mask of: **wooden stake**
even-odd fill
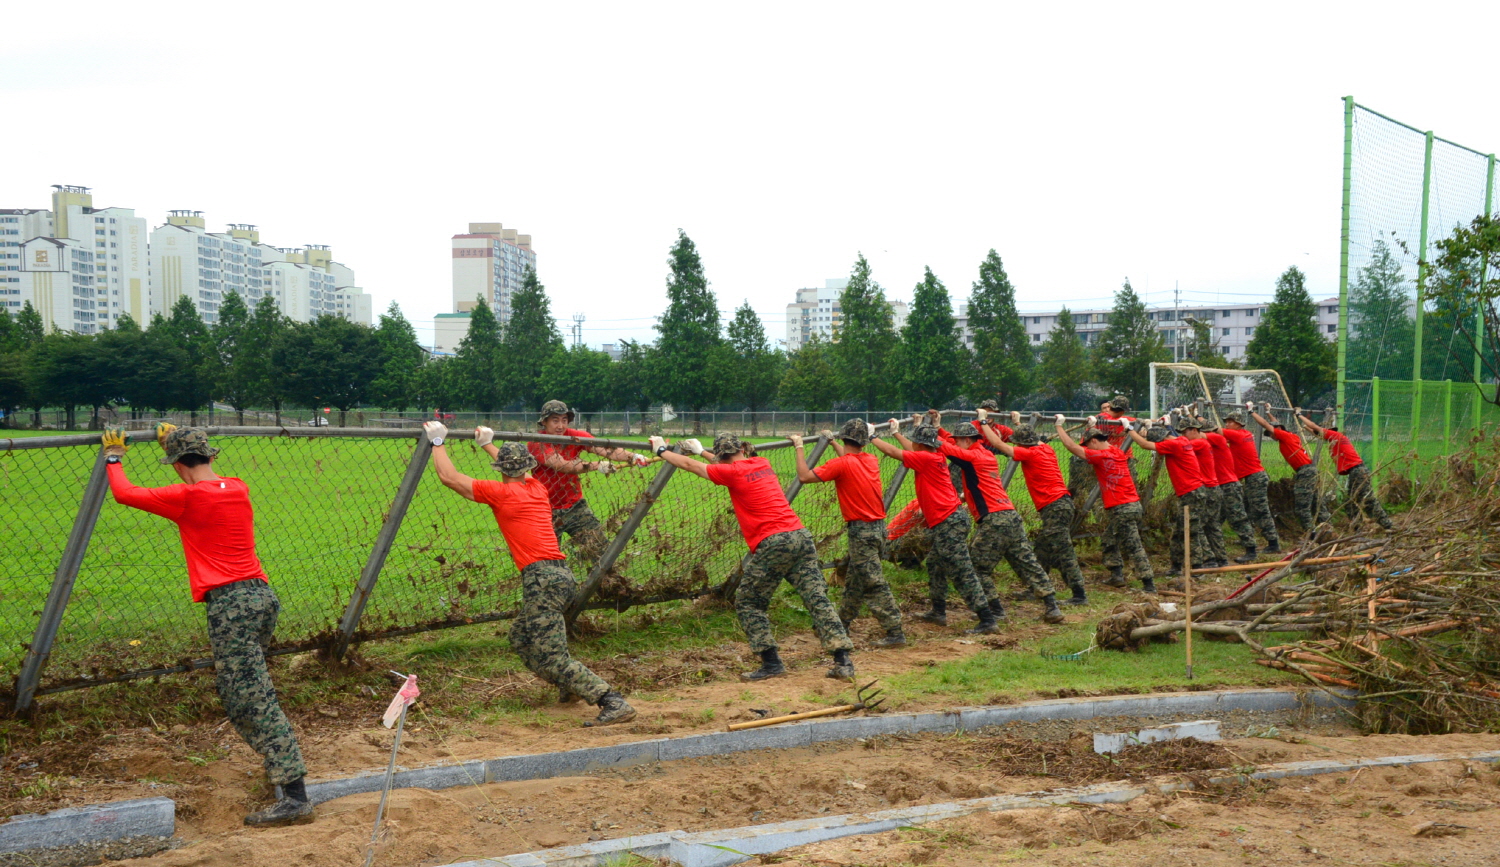
[[[1186,621],[1186,679],[1193,679],[1193,666],[1192,643],[1193,639],[1192,618],[1192,555],[1190,525],[1191,519],[1189,506],[1183,505],[1184,540],[1183,572],[1185,589]]]

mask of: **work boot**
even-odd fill
[[[1128,586],[1127,581],[1123,573],[1123,567],[1110,567],[1108,576],[1100,581],[1106,586],[1118,588],[1124,588]]]
[[[1072,597],[1059,603],[1069,605],[1080,606],[1088,604],[1085,586],[1081,583],[1071,584]]]
[[[1246,545],[1244,554],[1234,560],[1239,564],[1244,564],[1249,563],[1255,560],[1257,556],[1257,550],[1255,545]]]
[[[907,640],[901,627],[900,626],[888,630],[885,637],[872,643],[874,647],[882,648],[897,647],[906,645]]]
[[[991,614],[993,615],[997,622],[1002,623],[1007,622],[1007,617],[1006,612],[1001,603],[998,599],[990,600],[989,606]]]
[[[1280,554],[1282,550],[1279,544],[1279,540],[1277,540],[1269,543],[1264,549],[1264,553],[1269,555]]]
[[[785,675],[787,670],[779,657],[778,651],[773,648],[761,652],[762,665],[759,669],[749,672],[741,673],[740,678],[745,681],[757,681]]]
[[[1153,578],[1144,578],[1142,581],[1142,591],[1149,594],[1153,594],[1157,593]]]
[[[299,779],[283,787],[283,794],[273,805],[244,817],[244,824],[250,826],[271,826],[312,822],[314,809],[306,795],[304,779]]]
[[[849,650],[837,650],[833,652],[834,664],[826,673],[826,677],[836,679],[853,680],[856,673]]]
[[[1058,606],[1055,594],[1048,594],[1043,598],[1044,608],[1042,618],[1045,622],[1054,624],[1064,622],[1065,617]]]
[[[916,619],[936,625],[943,626],[947,626],[946,609],[946,599],[933,599],[931,602],[931,610],[917,615]]]
[[[599,700],[598,705],[600,711],[595,720],[586,723],[587,726],[601,726],[629,721],[635,718],[636,712],[634,708],[629,705],[619,693],[612,690],[603,695]]]
[[[557,703],[561,705],[567,705],[575,703],[581,700],[581,697],[570,691],[567,687],[559,685]]]
[[[990,611],[986,610],[980,616],[978,623],[973,627],[965,630],[966,634],[991,634],[999,631],[999,624],[994,614]]]

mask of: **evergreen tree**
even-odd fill
[[[461,405],[468,405],[482,413],[491,413],[509,401],[501,396],[502,388],[500,362],[501,340],[499,326],[490,308],[483,298],[479,298],[470,312],[468,331],[457,347],[453,366],[445,371],[452,381],[446,397],[453,403],[444,404],[443,408],[456,408]]]
[[[1305,275],[1294,265],[1279,277],[1274,300],[1269,305],[1246,350],[1246,367],[1275,369],[1279,373],[1288,396],[1295,406],[1310,406],[1312,400],[1322,395],[1334,380],[1336,347],[1319,333],[1316,321],[1316,305],[1305,286]]]
[[[0,307],[0,353],[15,352],[24,348],[21,344],[19,329],[14,320],[5,307]]]
[[[799,350],[790,354],[777,395],[781,404],[787,407],[819,412],[830,411],[840,392],[832,361],[831,344],[815,331]]]
[[[47,328],[40,315],[28,300],[24,304],[16,319],[16,331],[21,349],[28,349],[39,344],[47,332]]]
[[[321,406],[327,405],[340,410],[339,427],[346,426],[347,412],[370,400],[374,379],[379,374],[380,344],[373,329],[336,316],[324,315],[310,323],[294,323],[274,354],[274,360],[286,382],[288,395],[294,401],[316,410]]]
[[[841,397],[862,402],[868,412],[894,397],[895,382],[890,372],[900,342],[895,330],[891,304],[886,299],[884,289],[872,278],[870,266],[861,253],[851,272],[849,283],[840,293],[839,304],[841,323],[832,351],[832,359],[840,384]]]
[[[900,360],[900,397],[906,404],[926,408],[940,409],[958,395],[969,360],[967,350],[958,335],[948,292],[944,284],[927,268],[922,282],[916,285],[910,314],[902,332],[902,350]]]
[[[785,372],[785,356],[770,347],[761,321],[747,300],[736,311],[728,327],[728,346],[732,354],[731,368],[723,379],[729,384],[730,398],[743,404],[751,415],[751,433],[758,436],[758,423],[755,414],[766,407],[775,397]],[[833,357],[836,361],[838,356],[835,349]]]
[[[721,361],[723,343],[716,299],[706,278],[697,247],[680,229],[678,239],[672,249],[668,261],[670,272],[667,282],[668,307],[655,325],[659,336],[650,371],[649,391],[661,399],[695,415],[719,401],[723,384],[713,374]],[[702,434],[701,416],[696,416],[694,433]]]
[[[193,300],[184,294],[174,304],[164,324],[167,334],[180,353],[177,365],[170,375],[171,408],[189,411],[191,424],[197,424],[197,413],[211,402],[215,386],[217,359],[209,329],[202,319]]]
[[[392,301],[387,311],[381,315],[376,331],[376,338],[380,348],[380,370],[372,386],[373,399],[383,406],[402,412],[411,404],[416,377],[424,362],[426,353],[419,343],[414,328],[404,316],[396,302]]]
[[[607,354],[580,344],[566,349],[558,349],[544,365],[540,379],[540,393],[560,396],[575,412],[604,410],[614,404],[611,388],[612,362]]]
[[[647,387],[648,381],[647,371],[653,347],[631,340],[624,340],[620,342],[621,352],[619,361],[614,363],[611,372],[611,388],[615,398],[612,404],[621,408],[634,410],[643,416],[648,411],[651,400]]]
[[[424,411],[431,409],[440,410],[447,407],[456,407],[463,401],[455,380],[455,373],[458,363],[456,359],[451,357],[435,357],[428,360],[413,376],[412,404],[419,410]]]
[[[257,302],[246,328],[246,344],[256,350],[237,354],[232,374],[246,383],[247,403],[264,402],[274,410],[276,424],[280,426],[282,409],[287,399],[286,384],[275,365],[276,349],[285,339],[290,329],[290,323],[272,297],[266,296]]]
[[[99,353],[94,336],[54,331],[33,347],[28,357],[28,386],[30,390],[46,395],[48,402],[64,407],[67,430],[76,430],[76,405],[92,407],[91,428],[98,428],[98,408],[107,404],[116,397],[114,369],[111,360]]]
[[[23,353],[16,351],[0,351],[0,413],[4,416],[0,423],[13,427],[19,424],[15,419],[16,410],[27,403],[28,391]]]
[[[95,337],[92,351],[94,364],[98,369],[97,375],[104,387],[102,396],[104,405],[128,403],[135,384],[142,358],[144,334],[134,319],[127,312],[118,318],[113,329],[104,330]],[[140,407],[132,405],[130,409],[132,419],[138,414]]]
[[[973,335],[973,361],[966,390],[974,403],[993,398],[1003,407],[1031,392],[1034,386],[1035,355],[1023,321],[1017,310],[1014,290],[996,251],[992,248],[980,266],[979,280],[974,283],[968,305],[968,326]]]
[[[1349,338],[1346,353],[1346,377],[1353,379],[1368,379],[1373,376],[1389,379],[1409,380],[1411,376],[1415,323],[1412,311],[1414,296],[1400,263],[1384,240],[1376,240],[1372,248],[1370,261],[1360,269],[1349,293]]]
[[[555,356],[564,351],[562,338],[550,310],[550,302],[533,269],[527,269],[521,288],[514,292],[511,299],[511,317],[505,327],[501,343],[505,388],[502,403],[507,405],[518,399],[525,410],[539,410],[541,403],[548,399],[561,399],[571,405],[574,399],[567,396],[555,395],[542,396],[542,371]]]
[[[1043,345],[1039,367],[1041,384],[1045,390],[1056,396],[1063,407],[1071,409],[1082,394],[1085,385],[1090,379],[1090,367],[1088,353],[1079,336],[1071,312],[1064,306],[1058,314],[1056,323]]]
[[[263,348],[251,343],[248,338],[251,313],[240,294],[231,291],[225,297],[220,307],[216,321],[210,328],[214,352],[215,382],[214,395],[234,407],[239,425],[244,423],[244,409],[257,399],[255,383],[243,376],[244,364],[236,364],[242,354],[263,352]]]
[[[1149,397],[1150,363],[1171,361],[1163,337],[1147,315],[1145,306],[1127,279],[1116,294],[1107,327],[1101,334],[1094,353],[1094,361],[1097,381],[1108,390],[1123,394],[1136,406],[1147,405]]]

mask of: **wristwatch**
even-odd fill
[[[121,463],[121,457],[118,455],[110,455],[105,458],[106,463],[113,464],[117,464]]]
[[[443,446],[446,439],[442,437],[438,437],[431,440],[431,446],[436,447]]]
[[[658,447],[655,451],[655,455],[660,456],[668,449],[668,446],[664,445]]]

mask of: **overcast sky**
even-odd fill
[[[586,343],[648,338],[665,301],[666,256],[680,226],[697,242],[723,311],[750,300],[774,339],[784,336],[784,309],[795,289],[846,275],[861,250],[892,299],[908,299],[927,265],[963,300],[989,248],[1000,252],[1025,311],[1105,305],[1126,276],[1151,304],[1170,303],[1175,284],[1189,302],[1267,298],[1285,267],[1302,267],[1316,298],[1337,292],[1343,96],[1481,151],[1500,150],[1500,114],[1492,102],[1500,3],[1267,3],[1245,4],[785,3],[181,4],[80,2],[7,6],[0,83],[4,123],[0,207],[48,207],[51,183],[92,186],[96,205],[132,207],[156,226],[172,208],[205,210],[210,230],[253,222],[272,245],[329,244],[382,309],[395,299],[427,342],[433,314],[451,311],[450,237],[474,221],[496,221],[530,235],[558,319],[586,314]]]

